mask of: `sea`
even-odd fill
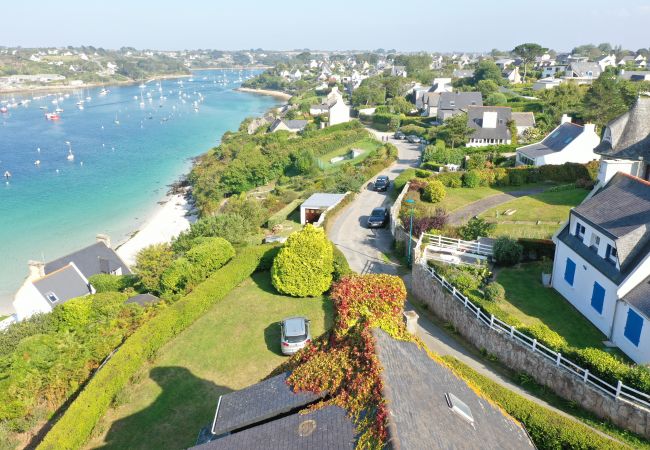
[[[35,93],[0,96],[0,106],[9,105],[8,111],[0,115],[0,316],[11,312],[11,298],[27,274],[27,261],[31,259],[49,261],[95,242],[95,236],[100,233],[109,234],[113,243],[123,242],[155,212],[159,201],[164,200],[171,184],[189,171],[193,158],[216,146],[224,132],[237,129],[241,121],[248,116],[258,116],[279,103],[276,98],[235,91],[242,81],[255,75],[257,71],[212,70],[194,72],[191,77],[151,81],[143,85],[109,86],[61,92],[57,94]],[[47,120],[44,113],[62,109],[59,120]]]

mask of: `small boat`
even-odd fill
[[[4,172],[4,177],[7,179],[11,178],[12,175],[11,174],[8,170]]]
[[[140,89],[145,89],[146,87],[147,86],[143,83],[142,82],[139,86]]]
[[[107,89],[103,88],[102,88],[99,93],[100,96],[105,96],[110,92]]]
[[[34,163],[34,165],[39,166],[41,162],[39,161],[41,160],[36,160]]]
[[[48,109],[47,108],[46,106],[40,106],[39,109],[44,110]]]
[[[58,114],[63,112],[64,110],[62,108],[58,107],[54,110],[56,111],[54,112]]]
[[[119,119],[118,118],[117,114],[116,112],[114,123],[117,125],[121,124],[120,123]]]
[[[89,96],[88,96],[84,99],[87,101],[91,101],[93,99]]]
[[[5,106],[4,106],[0,108],[0,113],[6,114],[7,112],[8,114],[8,108]]]
[[[47,120],[54,121],[59,120],[60,118],[59,114],[55,113],[46,113],[45,116]]]
[[[77,104],[77,108],[80,110],[84,110],[84,108],[83,104],[79,104],[78,106]]]
[[[69,161],[73,161],[74,159],[74,155],[72,151],[71,144],[69,141],[66,141],[66,143],[68,147],[68,154],[65,158]]]

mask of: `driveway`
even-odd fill
[[[396,274],[398,266],[390,262],[384,255],[390,254],[392,247],[392,236],[388,228],[380,229],[367,229],[366,221],[373,208],[384,206],[389,208],[393,203],[389,193],[383,192],[376,192],[368,188],[373,184],[368,183],[357,196],[354,201],[337,216],[328,231],[329,236],[332,241],[345,255],[352,269],[359,273],[381,273]],[[398,148],[398,160],[389,168],[380,173],[387,176],[392,180],[404,170],[418,165],[420,154],[419,145],[400,140],[396,140],[389,137],[389,142]],[[389,133],[381,133],[371,130],[380,139]]]

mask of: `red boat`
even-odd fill
[[[0,113],[8,113],[8,108],[3,106],[4,107],[0,107]]]
[[[60,116],[56,113],[46,113],[45,116],[47,120],[50,120],[55,121],[60,119]]]

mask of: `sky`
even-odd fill
[[[112,49],[128,46],[137,48],[177,50],[204,48],[227,50],[262,48],[272,50],[288,50],[307,48],[314,50],[370,50],[381,48],[402,51],[488,51],[494,48],[506,50],[524,42],[535,42],[558,51],[569,50],[580,44],[608,42],[633,50],[650,46],[650,0],[498,0],[494,1],[480,0],[330,0],[321,2],[312,0],[210,0],[111,0],[43,0],[21,1],[2,0],[0,8],[0,45],[29,47],[90,45]]]

